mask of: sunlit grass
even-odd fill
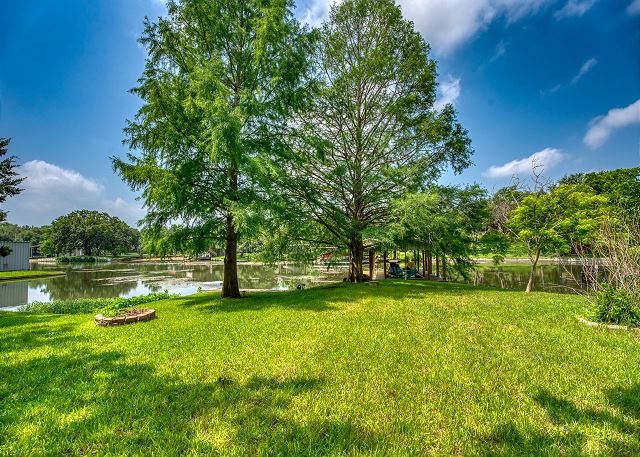
[[[242,300],[223,300],[210,293],[153,303],[159,318],[150,322],[110,328],[95,327],[87,315],[49,316],[0,312],[0,454],[183,454],[194,453],[235,455],[418,454],[585,454],[638,455],[640,451],[640,338],[631,332],[594,329],[575,320],[586,308],[579,296],[478,289],[468,286],[422,282],[382,281],[379,287],[352,285],[278,293],[255,294]]]

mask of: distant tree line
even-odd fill
[[[33,245],[39,245],[39,252],[44,255],[57,255],[70,254],[77,249],[82,250],[83,255],[90,256],[115,255],[139,250],[139,232],[120,219],[103,212],[84,210],[79,210],[58,218],[50,225],[41,227],[29,226],[20,226],[6,222],[0,223],[0,241],[29,242]]]

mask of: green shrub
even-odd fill
[[[73,262],[84,263],[108,262],[112,259],[106,257],[86,256],[61,256],[56,258],[56,261],[60,263],[75,263]]]
[[[77,314],[100,313],[106,316],[117,315],[120,310],[126,308],[134,308],[146,303],[167,299],[173,297],[166,291],[162,292],[128,298],[93,298],[66,300],[55,300],[51,302],[34,302],[30,304],[25,304],[18,307],[18,311],[39,314]]]
[[[588,317],[592,320],[599,322],[635,326],[640,326],[640,309],[637,298],[622,289],[606,286],[595,296],[595,301],[589,311]]]
[[[152,294],[137,296],[129,298],[120,298],[112,299],[112,301],[106,305],[98,309],[97,312],[107,317],[113,317],[119,314],[122,309],[139,307],[140,305],[151,302],[167,299],[171,297],[168,291],[161,292]]]

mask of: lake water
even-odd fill
[[[7,282],[0,282],[0,308],[13,308],[17,305],[30,302],[89,297],[95,298],[128,297],[166,290],[171,293],[186,295],[195,293],[200,289],[209,290],[221,287],[223,268],[222,264],[200,263],[116,263],[56,265],[32,263],[31,269],[65,270],[66,276]],[[242,290],[286,290],[294,288],[299,284],[304,284],[308,287],[325,282],[340,281],[345,274],[326,274],[321,268],[308,265],[287,265],[271,266],[239,263],[238,267],[239,285]],[[489,266],[480,266],[471,273],[470,283],[509,289],[524,290],[528,279],[529,265],[508,265],[499,267]],[[535,290],[570,292],[580,288],[581,266],[540,265],[536,270]],[[382,265],[378,265],[378,272],[382,272]]]
[[[551,292],[570,293],[575,293],[582,290],[582,265],[550,265],[537,265],[534,277],[534,285],[533,290],[539,290]],[[472,272],[467,282],[477,285],[490,286],[504,289],[525,290],[527,286],[531,265],[505,265],[501,266],[485,265],[481,266]]]
[[[23,281],[0,282],[0,308],[14,307],[19,304],[54,300],[90,297],[94,298],[129,297],[167,290],[172,294],[185,295],[196,293],[199,289],[210,290],[220,288],[223,276],[223,265],[207,263],[172,263],[112,263],[55,265],[32,263],[31,269],[66,271],[66,276],[34,279]],[[309,287],[318,283],[336,280],[334,275],[330,276],[322,273],[311,265],[288,265],[270,266],[239,263],[238,268],[239,287],[244,290],[288,290],[302,283]]]

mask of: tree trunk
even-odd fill
[[[363,282],[363,271],[362,266],[364,255],[364,247],[361,237],[353,240],[350,247],[351,267],[351,274],[350,278],[351,282]]]
[[[369,252],[369,279],[372,281],[376,279],[375,276],[376,271],[375,268],[375,252],[372,248]]]
[[[432,254],[429,252],[427,255],[427,270],[426,268],[427,274],[427,278],[430,280],[433,272],[433,267],[432,262],[433,264]]]
[[[237,234],[233,216],[229,211],[226,217],[226,242],[224,264],[222,298],[240,298],[240,294],[237,275]],[[232,157],[229,173],[229,185],[231,192],[231,199],[237,202],[238,178],[238,169],[234,159]],[[236,107],[238,100],[236,97]]]
[[[238,284],[237,269],[237,236],[232,215],[227,215],[226,228],[226,242],[224,262],[223,284],[222,291],[222,297],[229,298],[240,298],[240,293]]]
[[[525,291],[526,293],[530,293],[533,287],[535,271],[535,269],[539,260],[540,255],[541,251],[539,247],[537,250],[536,248],[536,254],[531,267],[528,281],[527,286]]]
[[[387,279],[387,268],[388,254],[386,250],[385,250],[383,254],[383,269],[384,279]]]
[[[447,265],[446,261],[446,257],[444,254],[441,256],[442,268],[442,280],[445,281],[447,280],[446,265]]]
[[[439,279],[440,277],[440,268],[439,257],[437,253],[435,259],[436,260],[435,264],[436,268],[436,275]]]

